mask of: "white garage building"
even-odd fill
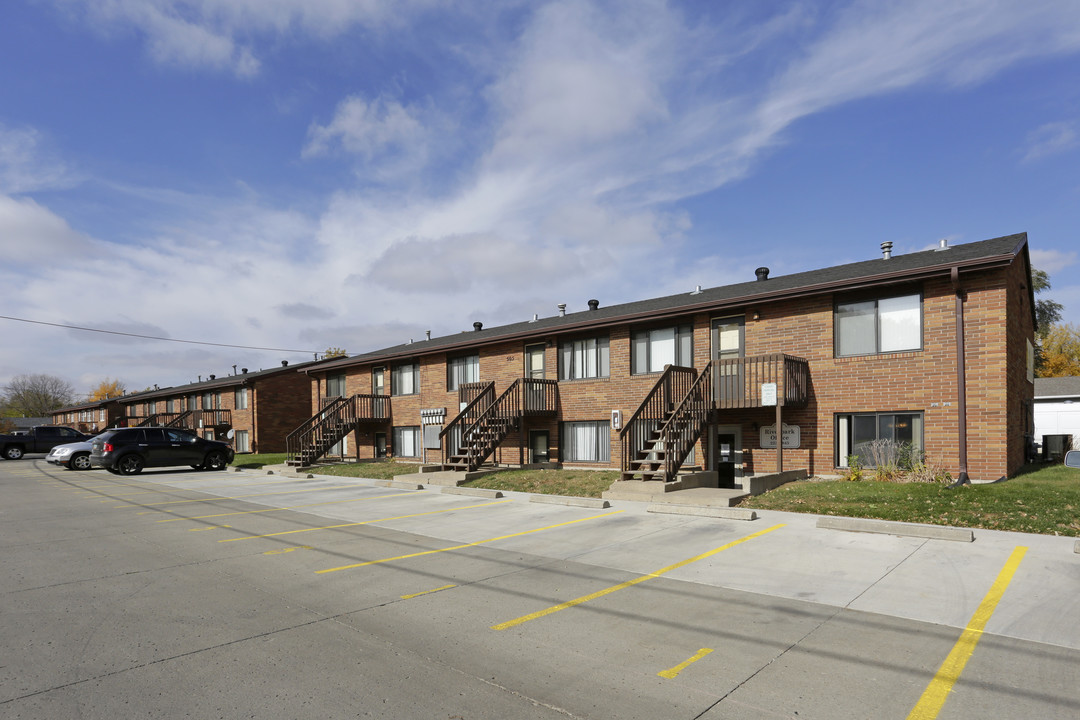
[[[1080,377],[1061,377],[1057,378],[1036,378],[1034,392],[1034,415],[1035,441],[1037,448],[1045,459],[1060,459],[1064,451],[1068,449],[1080,449]],[[1071,448],[1068,444],[1069,440],[1062,436],[1071,436]]]

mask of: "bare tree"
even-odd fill
[[[30,417],[46,417],[55,409],[72,404],[76,401],[77,395],[74,387],[62,378],[45,374],[22,374],[14,377],[3,389],[2,405],[15,414]]]

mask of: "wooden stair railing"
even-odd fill
[[[445,444],[443,470],[454,470],[474,471],[486,461],[512,430],[518,428],[522,417],[549,415],[555,412],[558,398],[556,381],[526,378],[518,378],[500,395],[475,416],[471,422],[463,421],[456,448]],[[469,407],[440,433],[440,438],[449,435],[454,438],[450,430]]]
[[[467,436],[467,428],[473,425],[496,399],[494,381],[481,383],[470,383],[463,385],[459,388],[459,398],[466,404],[454,419],[447,424],[439,433],[440,442],[442,449],[442,457],[444,468],[450,458],[460,453]]]
[[[651,390],[628,421],[625,422],[619,434],[621,454],[620,465],[624,478],[631,468],[631,462],[648,456],[654,446],[661,428],[667,423],[675,409],[688,394],[698,374],[694,368],[668,365]]]
[[[319,459],[357,427],[361,421],[385,422],[390,420],[391,400],[389,396],[360,394],[349,397],[323,398],[320,410],[286,437],[286,464],[294,466],[307,466]]]
[[[712,409],[712,375],[710,363],[698,376],[679,405],[670,412],[667,419],[651,436],[651,443],[647,443],[630,462],[629,468],[624,470],[621,479],[628,480],[639,476],[644,480],[659,480],[670,482],[674,480],[683,464],[707,425]]]

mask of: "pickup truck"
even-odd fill
[[[68,427],[56,426],[37,426],[22,434],[0,434],[0,458],[11,460],[18,460],[26,453],[47,453],[56,445],[87,440],[90,436]]]

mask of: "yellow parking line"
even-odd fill
[[[261,554],[268,555],[275,555],[284,554],[300,550],[313,550],[312,546],[295,546],[293,547],[266,551]]]
[[[281,536],[299,533],[358,526],[380,522],[418,517],[429,515],[501,504],[513,501],[508,499],[494,502],[468,506],[449,508],[433,511],[364,521],[312,528],[308,528],[258,535],[245,536],[220,540],[217,542],[230,542]]]
[[[625,511],[619,511],[583,518],[510,534],[435,550],[425,551],[364,562],[316,571],[316,574],[322,574],[411,558],[472,547],[500,540],[527,535],[533,533],[566,526],[590,520],[608,517]]]
[[[674,679],[683,670],[691,664],[710,654],[713,650],[709,648],[701,648],[695,655],[681,663],[669,669],[659,672],[658,676],[668,679]]]
[[[990,589],[981,602],[962,634],[909,715],[907,720],[932,720],[937,717],[948,696],[978,644],[985,627],[1010,583],[1028,548],[1024,546],[1017,546],[1012,553]]]
[[[241,499],[252,497],[262,497],[270,495],[290,494],[316,491],[359,487],[356,485],[343,485],[320,488],[308,488],[297,490],[250,494],[239,496],[218,496],[210,498],[194,500],[181,500],[144,504],[133,504],[122,506],[114,506],[118,509],[123,509],[133,507],[153,507],[163,505],[200,502],[210,502],[218,500]],[[197,489],[193,489],[183,488],[191,492],[203,492]]]
[[[576,606],[649,580],[657,578],[667,573],[711,556],[720,552],[771,532],[785,526],[785,524],[778,524],[682,561],[668,566],[659,570],[584,596],[509,621],[492,626],[493,630],[505,630],[527,622],[547,616],[568,608]]]
[[[411,599],[429,594],[435,593],[440,591],[457,587],[455,584],[448,584],[434,589],[411,594],[399,596],[404,600]]]
[[[414,490],[409,492],[363,498],[356,498],[347,500],[329,501],[276,508],[270,508],[253,511],[241,511],[226,513],[221,513],[203,516],[172,518],[164,519],[156,522],[162,523],[173,522],[185,520],[194,520],[214,518],[235,515],[252,514],[296,509],[331,504],[341,504],[361,501],[400,497],[406,495],[416,494]]]

